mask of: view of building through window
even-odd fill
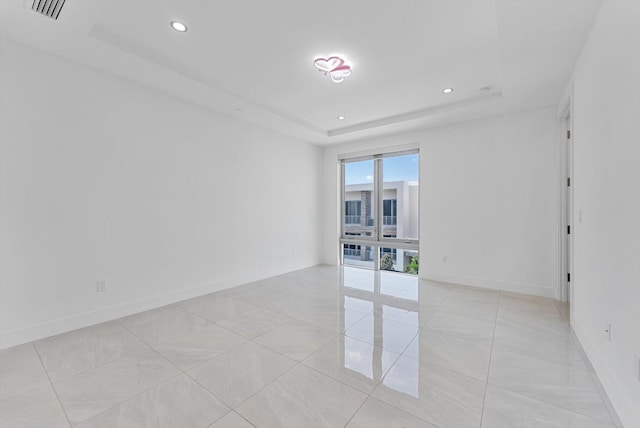
[[[342,248],[343,264],[348,265],[417,274],[419,262],[417,248],[418,233],[419,163],[419,153],[401,155],[344,163],[343,217],[343,243]],[[365,245],[357,240],[372,240],[376,245]],[[403,247],[403,242],[415,244]],[[352,239],[354,243],[344,242]],[[381,179],[375,180],[378,175]]]

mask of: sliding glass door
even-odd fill
[[[419,203],[419,154],[415,150],[341,160],[342,184],[341,238],[340,240],[342,263],[347,265],[417,274],[419,265],[418,253],[419,221],[418,211]]]

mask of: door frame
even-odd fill
[[[574,236],[575,232],[574,209],[574,195],[575,181],[573,163],[573,149],[575,137],[573,130],[573,121],[572,98],[570,95],[560,109],[557,117],[558,143],[559,174],[558,179],[559,190],[558,195],[559,219],[558,223],[559,273],[558,282],[557,299],[562,302],[569,302],[571,311],[573,311],[573,290],[576,278],[573,261],[574,257]]]

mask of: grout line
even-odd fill
[[[233,409],[222,400],[202,385],[195,379],[186,372],[198,366],[215,359],[227,352],[228,352],[248,342],[248,340],[234,346],[214,357],[188,369],[182,369],[158,351],[152,346],[136,335],[120,322],[120,325],[144,345],[152,352],[169,363],[174,368],[179,371],[179,373],[163,381],[143,390],[138,391],[133,395],[128,397],[123,400],[118,402],[99,413],[84,420],[82,422],[89,420],[115,407],[130,401],[146,392],[156,388],[168,382],[181,376],[186,376],[201,388],[222,403],[232,411]],[[223,417],[223,416],[212,422],[213,424]],[[216,325],[215,323],[211,325]]]
[[[127,327],[123,325],[124,328],[138,340],[148,348],[148,349],[157,354],[168,362],[175,368],[181,371],[182,371],[178,366],[169,360],[163,355],[154,348],[153,346],[137,335]]]
[[[79,375],[86,373],[90,371],[104,366],[127,357],[126,352],[124,355],[120,355],[119,357],[108,360],[94,366],[86,368],[72,374],[56,379],[56,383],[62,382]],[[145,347],[149,346],[136,336],[127,330],[127,333],[131,334],[133,339],[138,342]],[[45,356],[52,351],[43,352],[38,350],[37,346],[34,346],[37,352]],[[27,342],[35,345],[35,341],[33,342]],[[48,371],[45,366],[45,370],[48,375]],[[125,328],[120,323],[117,324]]]
[[[345,424],[345,428],[358,413],[367,401],[371,398],[380,401],[385,404],[424,422],[429,424],[435,428],[440,428],[434,422],[430,422],[421,417],[420,417],[397,406],[372,396],[384,379],[391,370],[403,356],[407,358],[415,359],[411,357],[404,355],[404,350],[403,353],[398,354],[394,361],[390,364],[389,368],[376,383],[369,393],[365,393],[358,389],[352,386],[347,384],[343,381],[334,377],[320,372],[314,368],[310,367],[312,369],[318,372],[350,387],[360,392],[364,393],[366,397],[362,404],[358,408]],[[366,343],[371,346],[377,346],[373,345]],[[391,352],[396,352],[392,351],[388,351]]]
[[[214,356],[203,361],[199,362],[192,366],[183,370],[184,369],[180,369],[183,373],[190,377],[191,377],[188,372],[200,367],[221,357],[230,352],[235,350],[240,347],[245,345],[251,341],[246,339],[243,342],[236,344]]]
[[[217,400],[221,402],[224,406],[230,409],[231,410],[227,413],[234,410],[234,407],[230,405],[223,400],[208,389],[201,383],[198,380],[191,376],[187,373],[181,373],[186,376],[199,386],[201,388],[216,399]],[[213,423],[217,422],[220,419],[226,415],[226,414],[216,420],[211,423]]]
[[[491,384],[492,388],[498,389],[525,399],[536,402],[538,404],[556,409],[573,415],[577,415],[595,422],[602,423],[610,425],[604,428],[618,428],[615,422],[607,422],[595,417],[574,411],[564,407],[537,399],[523,394],[519,392],[516,392],[499,385]]]
[[[239,413],[234,410],[232,410],[228,413],[233,413],[237,415],[245,421],[252,427],[256,428],[256,426]]]
[[[402,354],[394,351],[390,351],[383,348],[385,350],[393,353],[397,355],[393,362],[391,363],[389,368],[375,384],[371,392],[367,393],[349,384],[343,380],[336,377],[330,374],[324,373],[316,368],[307,365],[303,363],[310,358],[318,352],[325,346],[330,343],[327,343],[300,362],[304,366],[317,372],[322,375],[326,376],[344,385],[362,393],[368,396],[370,396],[373,391],[384,377],[390,370],[395,364],[402,355]],[[370,344],[356,339],[353,339],[359,342],[372,347],[376,347],[380,348],[379,346]]]
[[[264,385],[259,389],[242,401],[233,407],[229,406],[244,419],[247,420],[242,414],[237,411],[238,408],[253,397],[261,392],[269,386],[274,383],[286,374],[293,370],[295,368],[299,366],[302,362],[298,362],[294,360],[291,360],[291,358],[285,357],[286,358],[294,362],[294,365],[282,373],[274,379]],[[265,348],[279,355],[284,356],[284,355],[277,352],[271,349]],[[257,345],[261,346],[263,345],[253,342]],[[254,424],[249,421],[252,425]],[[213,393],[210,394],[214,395]]]
[[[329,375],[324,374],[313,368],[303,364],[303,362],[341,335],[343,335],[346,329],[336,334],[331,340],[330,340],[323,344],[317,349],[310,354],[302,360],[295,363],[290,369],[286,371],[281,374],[271,382],[253,394],[242,402],[237,405],[236,408],[249,399],[286,374],[294,369],[299,366],[303,366],[314,371],[320,375],[325,376],[346,386],[357,391],[362,392],[352,386],[347,384],[339,379],[335,379],[335,378]],[[289,317],[296,320],[308,325],[335,333],[334,331],[325,329],[325,328],[311,324],[304,320],[296,317]],[[410,340],[401,353],[394,352],[398,355],[394,363],[399,359],[402,354],[410,344],[417,337],[419,330],[418,328],[415,336]],[[358,408],[354,413],[347,423],[352,419],[366,401],[373,391],[373,390],[368,394],[364,393],[366,397]],[[257,345],[290,359],[290,358],[283,354],[277,351],[264,346],[256,342],[251,339],[251,341]],[[303,296],[310,299],[314,299],[317,297],[311,296]],[[370,314],[365,313],[362,318],[363,319]],[[278,325],[269,331],[279,327]],[[381,381],[378,381],[377,385]],[[268,332],[262,333],[267,334]],[[369,344],[371,346],[375,346],[373,345]],[[281,324],[283,325],[287,323]]]
[[[282,377],[293,370],[297,367],[302,365],[306,368],[311,368],[302,364],[304,360],[317,351],[339,336],[342,333],[338,333],[328,341],[324,343],[315,351],[304,359],[299,361],[295,360],[284,354],[276,350],[270,348],[255,341],[258,338],[292,321],[299,321],[310,326],[322,329],[334,333],[334,332],[308,323],[279,311],[272,311],[290,318],[285,322],[269,330],[238,345],[234,348],[241,346],[247,343],[251,343],[264,349],[280,356],[294,363],[291,367],[283,372],[271,381],[267,383],[257,390],[252,394],[234,406],[231,406],[215,395],[194,378],[190,376],[188,372],[183,373],[212,395],[222,402],[232,410],[228,413],[234,412],[253,426],[256,426],[237,411],[240,406],[265,389],[277,381]],[[189,369],[189,371],[208,362],[216,359],[226,353],[231,351],[231,349],[215,357]],[[293,294],[282,297],[282,299],[289,297]],[[276,299],[266,303],[270,303],[280,299]],[[263,306],[259,305],[256,308]]]
[[[204,317],[181,307],[184,312],[211,324],[206,326],[175,335],[153,344],[146,341],[128,327],[120,323],[127,331],[148,347],[157,353],[172,364],[175,367],[179,370],[184,371],[155,349],[156,345],[169,341],[181,336],[192,334],[212,326],[216,326],[245,340],[244,343],[249,339],[241,335]],[[150,320],[145,322],[153,321],[155,320]],[[231,347],[233,348],[241,344]],[[236,315],[243,314],[241,313]]]
[[[80,422],[85,422],[96,417],[101,414],[102,414],[115,407],[134,399],[140,395],[174,379],[178,377],[187,374],[175,364],[143,340],[136,335],[125,326],[116,319],[120,325],[144,345],[148,348],[147,349],[168,363],[179,372],[174,376],[172,376],[167,379],[142,390],[138,391],[131,395],[115,403],[102,411],[83,420]],[[92,369],[87,369],[81,373],[85,373],[91,370],[96,369],[110,363],[124,359],[126,357],[120,357],[98,366]],[[68,377],[70,378],[76,376],[75,375]]]
[[[213,396],[217,398],[234,411],[246,420],[243,415],[236,411],[237,408],[250,399],[275,382],[283,376],[298,366],[302,365],[303,360],[297,361],[278,351],[254,341],[255,337],[242,343],[245,344],[250,342],[257,346],[258,346],[276,354],[294,363],[291,367],[283,372],[271,381],[262,386],[262,387],[233,407],[229,405],[223,400],[219,398],[212,392],[202,385],[194,378],[185,372],[184,374],[188,376],[192,379]],[[335,339],[340,334],[337,334],[325,343],[322,344],[318,349],[322,348],[331,341]],[[199,365],[201,365],[220,357],[222,354],[217,356]],[[191,370],[196,367],[188,369]],[[261,335],[255,338],[263,336]],[[242,345],[241,343],[238,347]],[[230,350],[225,352],[229,352]]]
[[[31,342],[32,346],[36,353],[41,364],[41,366],[46,375],[50,385],[55,395],[68,423],[69,427],[73,426],[72,425],[68,416],[65,408],[62,403],[57,391],[45,366],[42,360],[42,358],[34,342]]]
[[[345,423],[342,427],[346,427],[351,421],[355,416],[361,409],[369,398],[371,394],[367,394],[362,402],[354,412],[351,416]]]
[[[498,315],[498,311],[500,306],[500,302],[503,294],[499,291],[498,298],[498,303],[496,307],[496,314],[495,318],[493,331],[491,348],[489,358],[489,364],[488,364],[486,380],[485,385],[485,389],[482,403],[482,407],[480,416],[480,427],[482,427],[483,420],[484,416],[484,410],[485,408],[487,391],[489,383],[489,376],[491,369],[492,359],[492,355],[494,347],[495,339],[495,334],[497,323]]]
[[[78,424],[87,422],[101,415],[114,408],[130,401],[145,393],[173,380],[183,375],[183,373],[181,372],[173,376],[154,385],[144,389],[137,392],[133,395],[127,397],[117,402],[105,409],[94,415],[82,420]]]

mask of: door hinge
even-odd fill
[[[567,130],[567,139],[570,139],[571,135],[571,131],[569,130]]]
[[[567,228],[567,233],[570,234],[571,232],[570,225],[568,225]]]
[[[567,186],[570,187],[571,185],[571,181],[570,177],[567,177]]]
[[[571,282],[571,275],[572,274],[568,273],[568,277],[567,281],[570,282]]]

